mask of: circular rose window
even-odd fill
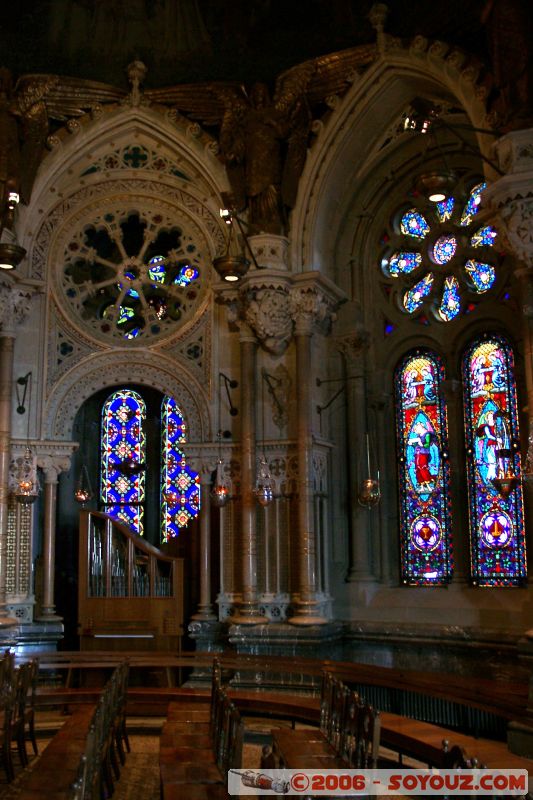
[[[97,336],[114,337],[128,342],[171,333],[173,328],[187,321],[195,314],[205,293],[205,267],[199,241],[199,234],[191,224],[179,224],[174,211],[162,207],[155,209],[107,210],[84,221],[64,241],[61,287],[69,307]]]

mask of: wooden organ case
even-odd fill
[[[133,532],[125,525],[100,512],[81,510],[80,515],[80,531],[78,609],[80,644],[81,650],[154,650],[180,652],[183,632],[183,559],[167,556]]]

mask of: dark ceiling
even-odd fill
[[[368,20],[369,0],[178,0],[4,0],[0,14],[0,59],[16,76],[35,72],[56,73],[100,80],[120,86],[126,86],[124,67],[135,58],[141,58],[149,68],[147,86],[159,86],[174,83],[227,79],[250,83],[256,80],[270,81],[284,69],[309,58],[375,40],[375,35]],[[487,61],[487,36],[480,19],[486,0],[391,0],[386,30],[393,35],[408,39],[418,34],[452,43]]]

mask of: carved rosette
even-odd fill
[[[9,275],[5,274],[0,276],[0,334],[6,336],[14,336],[17,328],[25,319],[29,313],[31,306],[31,301],[33,294],[33,290],[28,287],[17,285]]]

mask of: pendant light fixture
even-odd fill
[[[17,401],[17,413],[22,414],[27,413],[27,418],[26,445],[24,455],[19,461],[16,477],[16,484],[14,494],[16,501],[23,505],[29,505],[34,503],[40,491],[40,486],[37,474],[36,462],[29,443],[29,421],[31,404],[32,372],[30,371],[25,376],[18,378],[16,385]],[[29,385],[29,392],[28,405],[26,408],[26,396]],[[19,387],[24,387],[21,398]]]
[[[367,472],[368,476],[361,483],[358,495],[358,501],[360,505],[369,509],[378,504],[381,498],[380,481],[379,470],[378,468],[376,478],[372,477],[371,469],[370,448],[370,443],[369,434],[367,431],[366,438]]]
[[[89,501],[94,497],[86,465],[84,463],[81,468],[79,477],[74,494],[75,501],[80,504],[83,509]]]
[[[265,375],[262,371],[261,392],[261,398],[262,410],[261,414],[262,426],[261,436],[263,447],[263,453],[260,459],[257,473],[256,482],[253,492],[259,504],[266,508],[274,499],[274,486],[272,477],[269,470],[265,452],[265,410],[264,391]]]

